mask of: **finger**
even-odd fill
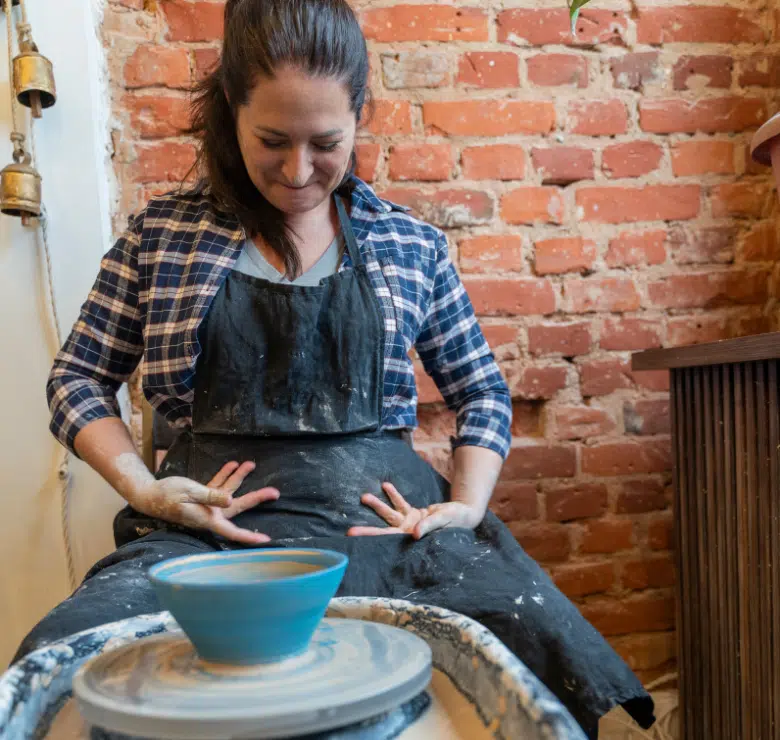
[[[250,492],[238,498],[233,499],[231,506],[222,512],[225,518],[229,519],[262,503],[278,499],[280,495],[279,490],[272,488],[264,488],[259,490]]]
[[[262,544],[270,542],[270,537],[264,534],[241,528],[226,519],[220,517],[211,522],[210,530],[215,533],[233,541],[249,545],[256,544]]]
[[[241,464],[220,487],[228,492],[233,493],[238,489],[248,475],[254,470],[256,466],[254,462],[248,461]]]
[[[405,534],[401,529],[394,527],[388,527],[384,528],[363,526],[356,526],[350,528],[347,532],[347,536],[379,536],[393,534]]]
[[[444,528],[452,523],[452,519],[451,515],[443,511],[438,511],[430,514],[424,518],[418,523],[413,532],[414,537],[419,540],[427,534],[438,529]]]
[[[211,479],[207,485],[214,488],[221,488],[228,479],[239,466],[238,462],[232,461],[225,464],[215,476]]]
[[[200,484],[194,481],[187,480],[183,488],[182,493],[185,498],[185,503],[195,503],[223,508],[229,507],[232,502],[232,497],[229,492],[207,487]]]
[[[371,508],[383,519],[390,525],[398,525],[404,518],[403,514],[393,509],[372,494],[366,494],[360,499],[363,504]]]
[[[382,487],[384,491],[391,501],[396,510],[404,514],[405,514],[412,508],[398,491],[392,483],[384,483]]]

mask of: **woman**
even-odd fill
[[[601,713],[622,702],[645,727],[652,722],[652,702],[628,668],[486,508],[510,444],[510,397],[448,255],[444,234],[382,199],[353,175],[355,133],[365,106],[368,60],[364,38],[346,0],[227,0],[222,63],[196,92],[193,129],[200,142],[201,185],[191,190],[152,199],[105,258],[93,290],[72,333],[55,362],[48,388],[55,434],[115,487],[129,504],[115,519],[116,552],[92,568],[83,587],[36,626],[18,653],[99,623],[160,609],[145,578],[145,568],[161,559],[202,550],[262,545],[327,547],[349,553],[350,565],[339,594],[386,596],[443,606],[476,618],[499,636],[548,685],[593,736]],[[410,352],[414,346],[458,419],[451,486],[414,452],[407,437],[416,423],[416,394]],[[144,357],[144,395],[181,432],[156,478],[144,467],[118,414],[114,393]]]

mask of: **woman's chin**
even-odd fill
[[[287,215],[295,215],[305,213],[314,209],[321,205],[328,195],[320,186],[311,186],[299,189],[292,189],[282,186],[278,186],[273,195],[275,197],[269,199],[276,208]]]

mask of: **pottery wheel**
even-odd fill
[[[372,622],[343,619],[324,619],[320,625],[306,654],[274,664],[240,667],[211,664],[201,661],[182,631],[153,636],[105,653],[84,666],[74,678],[73,689],[83,717],[94,726],[133,736],[179,740],[221,740],[229,738],[259,740],[293,737],[354,724],[391,710],[421,693],[431,680],[431,650],[424,640],[401,629]]]

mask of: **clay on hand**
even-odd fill
[[[371,536],[393,534],[407,534],[419,539],[432,531],[447,527],[459,527],[473,529],[479,524],[484,515],[468,504],[454,501],[436,504],[422,508],[412,507],[391,483],[384,483],[382,487],[394,507],[393,509],[373,494],[364,494],[361,498],[361,502],[372,509],[387,522],[388,527],[354,526],[347,531],[348,536]]]
[[[262,544],[271,540],[267,535],[238,527],[230,521],[233,517],[262,503],[279,499],[278,489],[269,487],[249,492],[234,500],[233,495],[256,466],[251,462],[240,463],[232,461],[224,465],[218,473],[205,485],[185,477],[170,477],[158,480],[149,475],[143,482],[138,481],[138,476],[129,471],[124,476],[137,478],[132,494],[127,497],[131,506],[141,513],[188,528],[208,530],[231,540],[246,544]],[[128,467],[129,460],[118,460],[117,468]]]

